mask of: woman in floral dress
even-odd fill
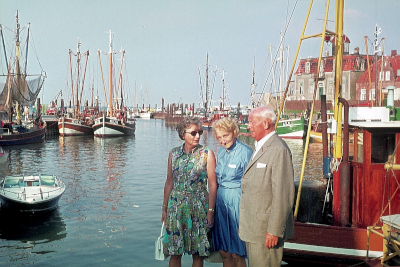
[[[177,129],[180,138],[184,141],[183,145],[172,149],[169,154],[167,177],[164,188],[164,198],[162,208],[162,221],[166,226],[166,231],[164,237],[164,254],[171,255],[170,259],[169,266],[181,266],[181,256],[186,253],[192,255],[193,263],[193,267],[203,266],[203,257],[210,255],[211,243],[207,236],[213,225],[215,204],[217,187],[215,172],[215,157],[212,150],[199,144],[200,137],[203,133],[201,119],[193,117],[188,117],[178,124]]]

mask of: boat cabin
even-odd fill
[[[41,175],[37,176],[6,176],[3,182],[3,188],[28,187],[44,186],[55,187],[56,185],[56,181],[54,176],[50,175]]]
[[[354,135],[353,159],[351,165],[352,189],[351,221],[352,227],[360,227],[364,228],[370,226],[381,225],[380,218],[386,215],[400,213],[400,171],[385,169],[385,163],[390,162],[394,164],[400,164],[400,149],[398,149],[400,142],[400,109],[397,110],[386,107],[350,107],[349,112],[349,129]],[[394,112],[396,116],[392,116]]]

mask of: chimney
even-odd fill
[[[355,47],[354,50],[354,55],[359,55],[359,47]]]
[[[397,50],[391,50],[391,57],[393,57],[397,56]]]

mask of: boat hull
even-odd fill
[[[284,253],[284,261],[299,261],[306,260],[310,261],[312,259],[316,261],[325,259],[325,263],[328,258],[332,261],[343,262],[356,260],[361,261],[366,258],[367,238],[367,229],[347,227],[332,226],[319,224],[295,222],[295,236],[289,240],[285,242]],[[382,238],[376,234],[370,234],[369,249],[368,255],[372,258],[381,256],[383,247]]]
[[[92,125],[86,125],[77,120],[68,119],[65,118],[61,118],[58,122],[58,127],[60,136],[72,136],[89,135],[93,135],[94,133]]]
[[[115,118],[103,117],[99,117],[101,118],[96,119],[95,123],[93,126],[94,136],[97,137],[102,137],[102,138],[106,137],[129,136],[134,135],[135,133],[136,123],[129,123],[127,122],[123,123],[122,121]]]
[[[153,114],[149,112],[142,112],[144,113],[140,113],[139,116],[140,118],[145,119],[149,119],[153,118]]]
[[[296,119],[280,120],[280,121],[276,130],[278,135],[282,138],[291,139],[301,139],[305,137],[306,129],[306,121],[303,117],[301,118]],[[247,124],[241,124],[243,123],[239,124],[238,125],[240,134],[243,135],[250,136],[251,132],[247,129]]]
[[[301,118],[282,120],[278,121],[278,125],[276,130],[278,135],[282,138],[297,139],[301,139],[305,137],[306,129],[306,121],[303,116]]]
[[[37,212],[44,212],[54,210],[58,205],[59,199],[61,198],[62,194],[61,192],[61,194],[54,198],[42,201],[40,201],[36,203],[29,203],[20,201],[16,201],[13,199],[8,198],[5,196],[0,194],[0,198],[1,206],[2,209],[6,209],[10,211],[19,212],[24,212],[28,213]]]
[[[36,129],[30,129],[26,132],[16,133],[4,133],[4,132],[0,134],[0,146],[22,145],[26,144],[42,142],[44,140],[46,131],[45,125]]]

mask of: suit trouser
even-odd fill
[[[261,244],[245,242],[246,244],[247,254],[249,265],[249,267],[277,267],[281,266],[281,263],[283,255],[283,248],[284,244],[283,240],[279,238],[278,244],[274,247],[270,249],[266,249],[265,244]]]

